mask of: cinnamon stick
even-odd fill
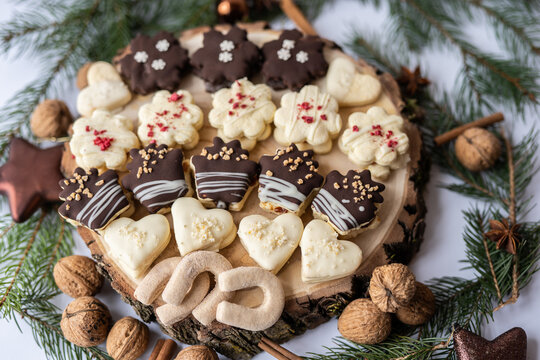
[[[314,36],[318,35],[317,33],[305,16],[295,4],[293,0],[280,0],[280,6],[282,10],[296,25],[302,32],[308,35],[314,35]]]
[[[435,144],[439,146],[448,142],[456,138],[466,130],[473,127],[485,127],[504,120],[504,114],[498,112],[491,115],[481,118],[469,123],[462,125],[436,137],[434,140]]]
[[[176,347],[176,343],[170,339],[165,340],[161,339],[157,341],[157,342],[148,360],[170,360],[173,353]]]
[[[258,345],[261,349],[265,351],[279,360],[302,360],[302,358],[282,347],[278,344],[267,338],[263,337]]]

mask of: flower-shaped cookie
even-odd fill
[[[203,47],[197,50],[191,57],[191,63],[196,74],[206,81],[207,90],[212,92],[224,87],[228,86],[234,81],[244,77],[248,77],[258,71],[261,57],[259,48],[247,39],[247,32],[236,26],[233,26],[226,35],[213,29],[204,34]]]
[[[338,112],[338,103],[332,96],[320,92],[318,87],[313,85],[306,85],[299,93],[293,92],[285,94],[281,99],[281,106],[276,112],[274,118],[274,123],[276,127],[274,133],[274,137],[278,143],[284,146],[294,143],[301,149],[311,148],[317,153],[326,153],[330,151],[332,147],[332,139],[338,136],[342,126],[341,118]]]
[[[122,75],[128,82],[132,91],[139,94],[147,94],[157,90],[164,89],[171,91],[177,90],[181,77],[185,74],[189,61],[188,54],[186,50],[180,46],[179,42],[174,35],[168,32],[162,31],[151,37],[140,34],[131,41],[129,45],[129,51],[126,51],[117,62],[120,66],[120,70]]]
[[[262,70],[264,80],[268,85],[277,90],[286,88],[297,90],[314,79],[324,76],[328,68],[328,64],[323,55],[324,42],[317,36],[304,36],[297,30],[285,30],[278,39],[265,43],[262,48],[264,59]]]
[[[193,103],[193,97],[188,91],[180,90],[172,94],[168,91],[164,90],[156,93],[153,98],[152,103],[143,105],[139,110],[139,120],[138,135],[141,141],[145,146],[150,143],[165,144],[170,147],[181,146],[186,149],[190,149],[197,145],[199,139],[198,130],[203,126],[203,114],[200,108]]]
[[[136,135],[132,131],[132,121],[120,115],[114,115],[107,111],[103,110],[95,110],[90,118],[84,117],[77,120],[73,125],[73,135],[69,144],[72,152],[75,157],[77,165],[86,170],[93,168],[97,168],[101,170],[108,169],[122,169],[127,159],[127,153],[130,149],[139,147],[139,141]]]
[[[239,139],[245,149],[250,150],[255,146],[257,140],[262,140],[268,137],[271,132],[271,125],[276,108],[271,98],[271,89],[267,86],[263,84],[255,85],[245,78],[234,81],[230,88],[222,89],[215,93],[213,100],[213,108],[209,114],[209,120],[211,125],[218,129],[218,135],[228,142],[234,139]]]
[[[361,167],[370,169],[373,176],[383,180],[387,178],[391,169],[397,169],[403,167],[410,159],[408,154],[409,144],[409,140],[403,128],[404,123],[401,116],[387,114],[383,108],[379,107],[372,107],[366,113],[358,112],[351,114],[348,120],[348,127],[342,135],[339,141],[339,146],[342,151],[347,154],[350,160]]]

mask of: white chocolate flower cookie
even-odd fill
[[[308,223],[305,228],[300,244],[302,252],[301,264],[301,272],[302,280],[306,283],[314,283],[332,280],[344,277],[353,274],[360,265],[362,261],[362,250],[354,242],[343,240],[338,240],[338,235],[329,224],[321,220],[315,219]]]
[[[358,112],[351,114],[348,120],[348,127],[342,135],[339,141],[339,146],[342,151],[347,154],[350,160],[362,168],[368,168],[374,177],[384,180],[388,177],[391,169],[397,169],[403,167],[410,159],[408,154],[409,144],[409,140],[403,128],[404,122],[401,116],[387,114],[383,108],[379,107],[372,107],[366,113]]]
[[[193,103],[193,97],[188,91],[180,90],[171,94],[169,91],[163,90],[155,93],[151,103],[143,105],[139,110],[139,120],[138,135],[141,141],[146,147],[149,143],[164,144],[170,147],[180,146],[185,149],[190,149],[197,145],[199,138],[198,130],[203,126],[203,114],[200,108]]]
[[[123,82],[113,65],[106,62],[99,61],[94,63],[89,67],[87,75],[88,86],[81,90],[77,98],[77,109],[80,114],[89,118],[96,109],[114,110],[127,104],[131,99],[132,95],[128,88]]]
[[[276,108],[271,98],[271,89],[267,86],[263,84],[255,85],[246,78],[234,81],[231,87],[222,89],[215,93],[213,99],[213,108],[209,114],[209,121],[212,126],[218,129],[218,135],[227,142],[233,139],[241,139],[246,138],[250,146],[245,149],[250,150],[255,146],[257,140],[263,140],[269,136],[271,132],[271,125]]]
[[[382,89],[380,81],[376,78],[370,75],[362,74],[358,72],[354,63],[350,60],[346,58],[337,58],[330,64],[326,79],[326,91],[337,99],[341,106],[360,106],[372,103],[376,101],[380,94]]]
[[[139,148],[139,141],[136,135],[131,131],[133,126],[131,120],[121,115],[114,115],[107,111],[103,110],[97,110],[93,112],[92,117],[83,117],[77,120],[73,125],[73,135],[69,144],[76,161],[77,165],[86,170],[96,168],[100,170],[109,169],[119,170],[123,168],[127,159],[127,152],[133,148]]]
[[[332,139],[338,136],[342,126],[341,118],[338,112],[338,103],[332,96],[320,92],[318,87],[313,85],[307,85],[302,88],[300,92],[293,92],[285,94],[281,99],[281,107],[275,112],[274,123],[276,127],[274,133],[274,137],[278,143],[284,146],[294,143],[301,149],[311,148],[317,153],[326,153],[330,151],[332,147]]]

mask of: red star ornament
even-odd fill
[[[61,189],[59,183],[63,178],[60,168],[62,153],[62,145],[44,149],[39,148],[20,138],[12,138],[9,147],[9,157],[6,163],[0,167],[0,193],[7,196],[12,217],[15,222],[20,223],[26,220],[41,206],[46,203],[59,201],[58,196]]]

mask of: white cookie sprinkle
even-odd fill
[[[233,60],[233,56],[232,53],[228,52],[221,52],[219,55],[219,61],[225,63],[229,62]]]
[[[294,40],[286,39],[287,40],[283,40],[282,47],[282,48],[287,49],[293,49],[295,45],[295,41]]]
[[[364,210],[365,212],[365,207],[364,206],[360,206],[359,209],[359,211],[363,212]]]
[[[164,60],[160,59],[155,59],[157,60],[153,60],[151,66],[154,70],[162,70],[165,68],[166,64]]]
[[[234,43],[230,40],[225,40],[220,43],[220,47],[221,51],[228,52],[232,51],[235,47]]]
[[[158,51],[162,52],[166,52],[168,49],[170,45],[170,44],[166,39],[162,39],[157,42],[155,46]]]
[[[287,61],[291,56],[291,55],[290,51],[284,48],[283,48],[277,51],[278,60],[279,59],[285,61]]]
[[[144,51],[137,51],[134,55],[134,60],[139,63],[146,63],[146,62],[148,58],[148,54]]]
[[[308,53],[304,51],[301,51],[296,54],[296,61],[303,64],[304,63],[308,61],[309,57],[308,58]]]

